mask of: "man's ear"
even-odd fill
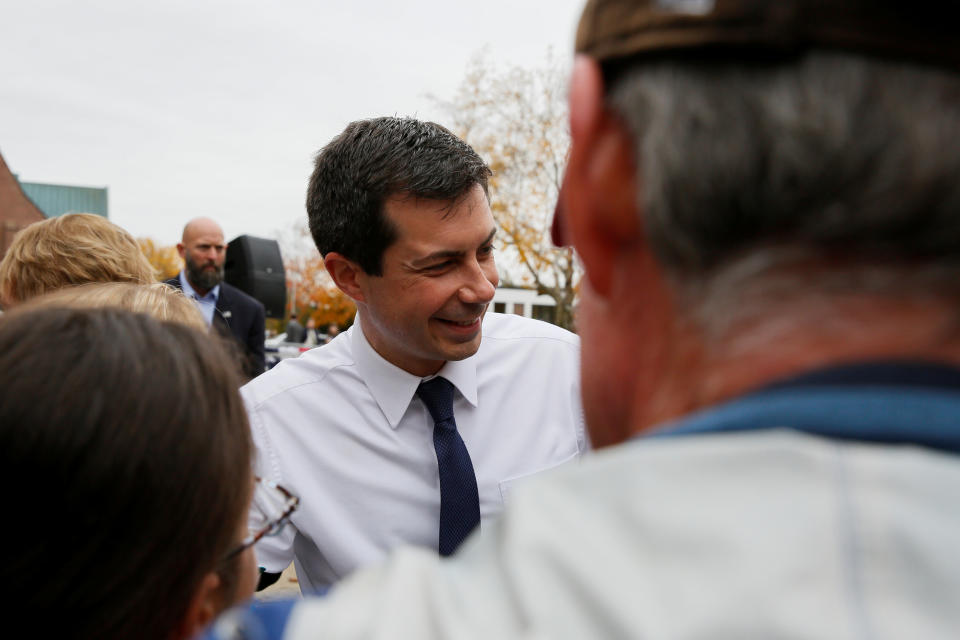
[[[190,601],[185,615],[179,626],[181,632],[178,636],[185,639],[195,637],[212,622],[222,609],[223,597],[221,590],[221,579],[216,573],[210,572],[205,575]]]
[[[637,210],[636,175],[631,136],[624,123],[605,106],[602,74],[597,62],[585,56],[579,56],[576,61],[571,78],[569,102],[572,146],[563,189],[563,213],[574,245],[583,261],[587,275],[595,292],[604,296],[609,294],[616,260],[623,248],[634,244],[641,239],[641,225]]]
[[[183,243],[178,243],[176,246],[177,251],[180,257],[185,260],[185,247]]]
[[[355,262],[336,252],[329,252],[323,258],[324,265],[328,273],[342,292],[356,302],[364,302],[365,298],[363,293],[362,280],[366,274]]]

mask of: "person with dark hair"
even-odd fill
[[[183,291],[187,297],[194,300],[208,326],[235,345],[240,368],[247,379],[255,377],[265,371],[265,309],[263,304],[239,289],[224,281],[224,268],[227,246],[223,231],[217,222],[209,218],[196,218],[187,223],[183,230],[182,241],[176,246],[185,266],[179,274],[163,283]]]
[[[35,634],[52,637],[166,639],[191,637],[226,607],[251,595],[257,578],[252,546],[255,536],[282,522],[280,511],[273,520],[262,514],[276,512],[262,502],[250,510],[253,485],[249,429],[232,364],[216,344],[186,323],[161,322],[146,315],[112,308],[92,309],[47,308],[35,306],[7,313],[0,321],[0,468],[6,478],[8,519],[7,551],[2,570],[5,606]],[[261,513],[254,531],[248,530],[248,512]]]
[[[286,329],[286,333],[285,340],[288,342],[303,343],[305,341],[307,332],[304,326],[299,323],[296,313],[291,313]]]
[[[318,153],[307,196],[308,223],[329,275],[358,308],[356,323],[336,340],[281,364],[243,389],[258,450],[259,472],[272,480],[297,486],[304,503],[289,530],[258,544],[258,560],[274,576],[295,559],[298,579],[304,591],[325,587],[400,544],[417,544],[448,555],[482,522],[488,522],[500,511],[512,488],[528,476],[578,458],[587,446],[579,400],[576,335],[546,323],[486,312],[499,279],[492,251],[496,228],[486,196],[490,169],[471,147],[438,124],[391,117],[354,122]]]
[[[397,553],[387,566],[356,574],[326,597],[293,607],[285,639],[439,638],[793,638],[954,638],[960,626],[960,280],[957,276],[960,257],[960,46],[954,3],[893,0],[590,0],[580,22],[570,93],[571,152],[561,194],[557,240],[573,242],[587,271],[579,308],[584,406],[593,444],[604,448],[582,464],[517,491],[504,516],[445,563],[413,549]]]
[[[335,323],[329,323],[326,328],[326,341],[329,341],[335,338],[340,332],[340,327]]]

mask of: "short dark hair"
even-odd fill
[[[384,215],[384,202],[395,194],[445,201],[456,201],[478,183],[487,193],[488,179],[492,174],[488,166],[471,147],[441,125],[408,118],[384,117],[353,122],[317,154],[306,200],[310,230],[321,256],[334,250],[357,263],[369,275],[382,275],[382,253],[396,238],[396,232]]]
[[[215,570],[228,584],[238,567],[222,561],[240,536],[251,492],[251,445],[249,429],[232,364],[214,341],[195,329],[123,310],[47,308],[12,312],[0,320],[0,465],[6,483],[8,535],[20,528],[22,534],[7,555],[0,578],[8,588],[34,574],[42,578],[6,597],[6,605],[26,620],[39,620],[48,629],[62,625],[68,636],[81,638],[108,637],[168,638],[184,618],[191,599],[206,574]]]

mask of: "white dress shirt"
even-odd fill
[[[325,587],[359,567],[382,559],[388,550],[405,543],[437,550],[440,500],[437,461],[433,443],[433,420],[415,393],[421,379],[385,361],[368,343],[358,323],[328,344],[283,362],[242,388],[258,453],[257,473],[284,486],[301,498],[301,506],[282,533],[262,540],[256,548],[260,566],[273,573],[283,570],[293,558],[303,591]],[[455,385],[454,413],[458,429],[470,453],[477,478],[482,528],[500,512],[512,489],[529,476],[578,458],[588,447],[579,395],[579,338],[552,325],[515,316],[486,313],[479,352],[465,360],[446,363],[439,373]]]

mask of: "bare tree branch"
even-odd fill
[[[490,185],[491,208],[501,229],[497,237],[500,264],[511,280],[534,286],[539,292],[552,296],[556,302],[554,322],[572,329],[574,305],[582,272],[570,250],[553,247],[549,230],[569,150],[565,97],[567,69],[549,53],[543,66],[531,69],[515,67],[504,70],[494,69],[482,54],[475,57],[453,99],[449,101],[433,100],[448,114],[454,130],[484,157],[494,172]]]

